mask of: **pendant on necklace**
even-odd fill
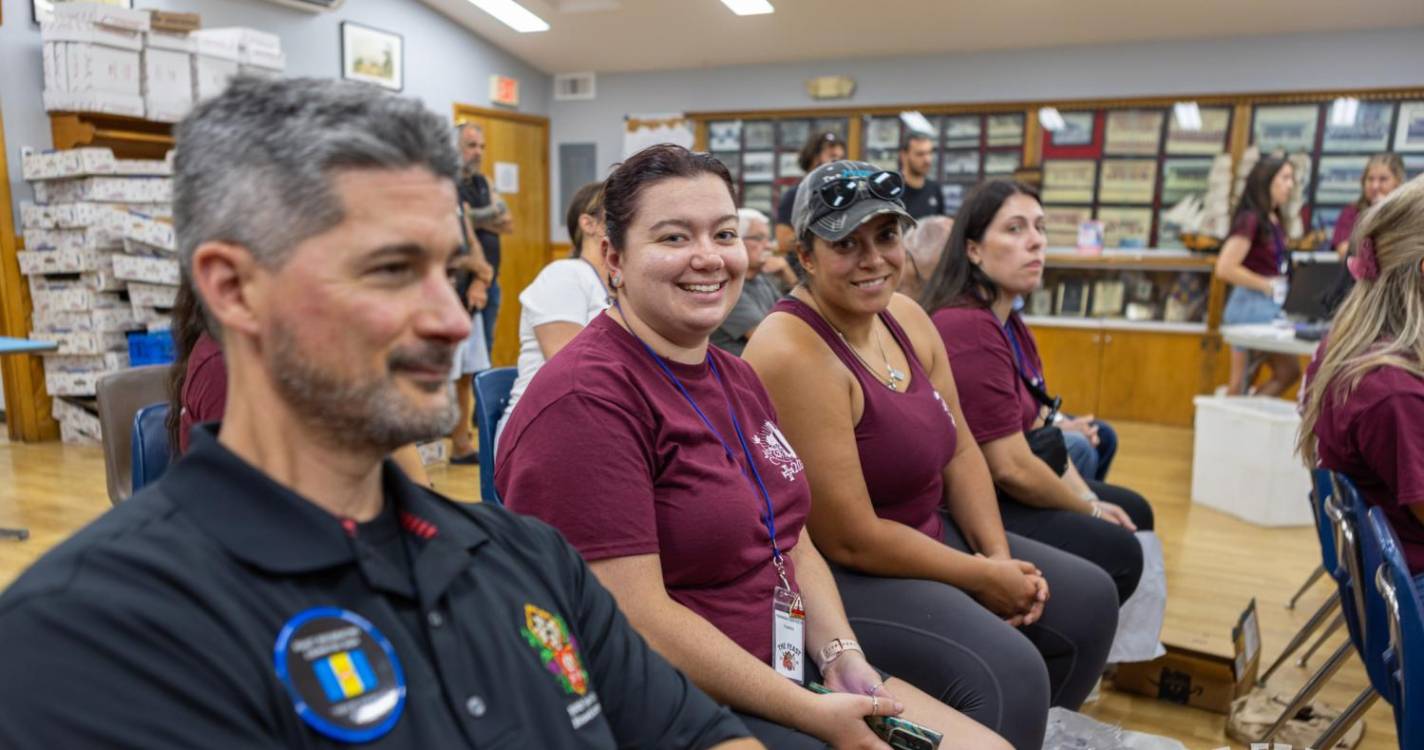
[[[904,372],[887,364],[890,381],[886,385],[892,390],[898,390],[898,384],[904,381],[906,376]]]

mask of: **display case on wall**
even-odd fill
[[[774,218],[782,192],[789,186],[797,184],[804,175],[798,163],[799,152],[809,137],[831,131],[844,143],[849,143],[850,118],[843,116],[797,117],[709,120],[706,125],[707,150],[728,166],[738,190],[739,205],[757,209]]]
[[[952,215],[957,211],[966,193],[980,181],[994,177],[1009,177],[1024,164],[1025,114],[1021,112],[991,114],[975,113],[925,114],[932,131],[928,134],[935,140],[935,150],[929,177],[940,182],[943,190],[943,211]],[[889,170],[899,170],[898,148],[911,131],[899,115],[864,115],[862,151],[863,159]]]

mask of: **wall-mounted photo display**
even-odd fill
[[[1094,112],[1064,112],[1060,114],[1063,119],[1063,127],[1051,133],[1051,141],[1053,146],[1058,147],[1088,146],[1094,142]]]
[[[796,120],[782,120],[777,123],[779,147],[783,150],[788,150],[797,154],[812,134],[810,120],[794,119]]]
[[[775,148],[775,124],[771,121],[757,120],[759,121],[743,121],[743,132],[745,143],[746,151],[763,150],[770,150]]]
[[[980,153],[977,149],[970,151],[944,151],[944,175],[949,176],[963,175],[968,176],[978,176],[980,167]]]
[[[987,119],[987,143],[988,147],[1005,146],[1021,146],[1024,139],[1024,114],[1003,114],[1001,115],[989,115]]]
[[[750,184],[745,187],[742,203],[744,207],[753,208],[772,216],[773,204],[772,186],[768,184]]]
[[[1184,249],[1185,246],[1181,239],[1182,227],[1167,218],[1170,207],[1158,211],[1157,238],[1155,246],[1162,249]]]
[[[845,117],[832,117],[828,118],[817,118],[812,123],[812,128],[814,132],[830,132],[835,134],[842,142],[846,142],[848,138],[849,119]]]
[[[1257,106],[1254,111],[1253,142],[1260,147],[1263,154],[1279,151],[1290,153],[1313,151],[1320,109],[1319,105],[1306,105],[1273,105]]]
[[[805,175],[799,164],[799,153],[782,151],[778,155],[778,171],[777,173],[779,178],[799,178]]]
[[[1092,203],[1097,170],[1097,162],[1093,160],[1050,160],[1043,163],[1043,184],[1042,197],[1045,202],[1060,203]]]
[[[1160,110],[1112,110],[1106,113],[1106,129],[1104,147],[1104,153],[1112,155],[1135,156],[1156,156],[1160,148],[1163,122],[1166,113]]]
[[[1357,152],[1374,153],[1388,150],[1395,104],[1388,101],[1359,101],[1353,121],[1339,125],[1334,122],[1334,104],[1328,107],[1322,146],[1322,152]]]
[[[898,149],[901,137],[900,122],[898,117],[868,117],[866,140],[866,147],[870,149]]]
[[[1104,159],[1101,164],[1101,173],[1098,192],[1098,203],[1152,204],[1157,172],[1157,161],[1148,159]]]
[[[742,165],[743,179],[747,183],[758,182],[771,182],[774,177],[775,153],[769,152],[748,152],[743,155]]]
[[[1044,205],[1045,229],[1049,246],[1057,248],[1073,248],[1077,246],[1079,229],[1082,223],[1092,219],[1092,212],[1090,208],[1077,206],[1064,206]]]
[[[1147,247],[1152,225],[1152,209],[1146,208],[1100,207],[1096,216],[1103,224],[1104,248],[1138,249]]]
[[[1210,172],[1213,163],[1212,159],[1168,158],[1163,161],[1161,202],[1164,207],[1171,207],[1187,197],[1193,195],[1204,196],[1208,190]]]
[[[1318,170],[1315,202],[1322,204],[1344,204],[1353,202],[1359,198],[1365,166],[1368,160],[1368,156],[1321,156]]]
[[[1022,153],[1019,149],[1010,151],[990,151],[985,154],[984,169],[985,175],[1010,175],[1021,167],[1022,159]]]
[[[741,139],[742,123],[739,119],[730,121],[714,121],[708,123],[708,132],[709,150],[714,152],[727,151],[739,151],[741,147]]]
[[[1403,159],[1406,176],[1406,181],[1414,178],[1424,173],[1424,156],[1415,156],[1405,155]]]
[[[394,91],[403,90],[403,37],[398,34],[376,29],[347,21],[340,23],[342,66],[342,78],[369,83]]]
[[[944,145],[945,149],[964,148],[979,148],[981,139],[981,118],[977,115],[969,116],[945,116],[943,125]]]
[[[942,211],[951,217],[958,211],[968,193],[973,188],[972,184],[946,182],[941,184]]]
[[[1394,145],[1394,150],[1400,152],[1424,152],[1424,101],[1401,102],[1399,109],[1398,123],[1396,129]]]
[[[1171,118],[1168,125],[1168,134],[1165,150],[1168,155],[1214,155],[1224,152],[1230,127],[1231,109],[1227,107],[1200,107],[1201,128],[1192,130],[1184,128],[1175,117]]]
[[[721,152],[714,151],[712,155],[724,164],[728,170],[734,183],[740,182],[741,178],[741,155],[739,151]]]

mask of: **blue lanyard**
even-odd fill
[[[1286,245],[1284,237],[1284,228],[1272,223],[1271,228],[1273,243],[1275,247],[1279,274],[1283,276],[1287,275],[1289,271],[1289,256],[1286,249]]]
[[[782,555],[777,542],[773,505],[768,491],[748,447],[739,421],[732,406],[732,398],[712,357],[707,354],[706,361],[726,398],[728,413],[746,460],[747,465],[765,503],[765,514],[762,520],[769,533],[774,561],[780,572],[782,564]],[[730,446],[706,416],[694,398],[661,357],[645,342],[639,339],[644,348],[677,388],[704,424],[720,442],[727,456],[734,464],[738,463]],[[743,474],[747,475],[747,468],[742,468]],[[785,582],[784,571],[782,577]]]
[[[1018,368],[1021,375],[1028,377],[1026,373],[1024,372],[1027,366],[1025,357],[1018,340],[1016,334],[1011,325],[1012,318],[1004,323],[1003,328],[1008,337],[1014,352]],[[1033,377],[1027,378],[1040,387],[1044,384],[1041,374],[1035,373]]]

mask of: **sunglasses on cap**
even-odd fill
[[[901,201],[906,185],[898,172],[882,171],[865,176],[844,176],[826,183],[816,189],[816,193],[820,198],[823,207],[809,223],[813,223],[823,217],[849,207],[860,199],[862,193],[886,201]]]

